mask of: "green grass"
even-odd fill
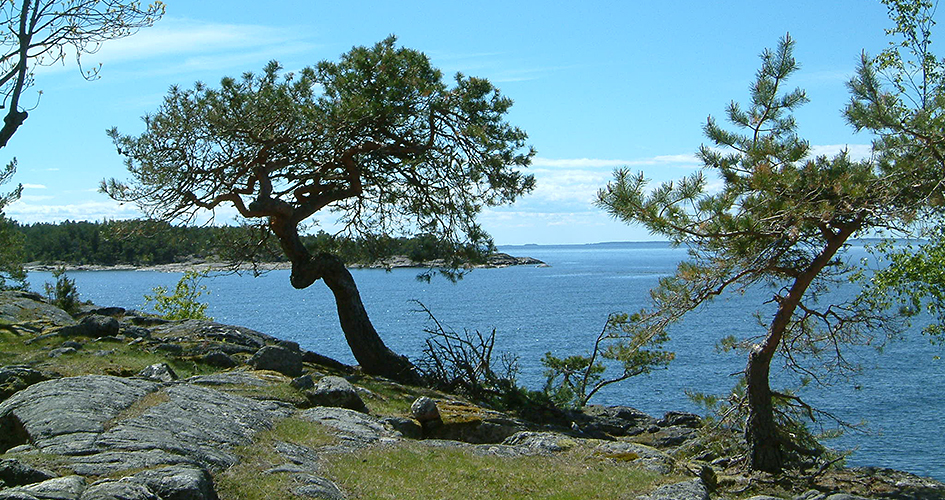
[[[373,499],[426,498],[451,499],[488,499],[493,500],[531,498],[556,499],[634,499],[664,483],[679,480],[611,461],[595,458],[585,449],[576,449],[557,456],[507,457],[483,456],[461,448],[436,448],[413,442],[404,442],[397,445],[373,448],[357,453],[335,455],[328,458],[331,478],[354,498]]]
[[[297,418],[291,417],[276,423],[272,429],[260,433],[255,436],[253,444],[235,449],[240,459],[239,463],[214,476],[214,481],[220,500],[265,500],[277,498],[299,498],[291,493],[294,483],[290,473],[267,474],[263,472],[286,462],[274,449],[274,443],[278,441],[287,442],[315,449],[336,443],[336,439],[322,425]]]
[[[76,376],[90,374],[125,376],[135,375],[149,365],[164,362],[168,363],[179,377],[184,378],[194,375],[212,373],[220,370],[196,360],[171,357],[155,352],[151,352],[137,345],[130,345],[126,342],[110,340],[98,341],[84,337],[73,337],[69,338],[53,337],[27,343],[33,338],[0,330],[0,364],[25,364],[37,369],[58,373],[63,376]],[[82,348],[73,353],[54,357],[49,357],[49,351],[61,346],[67,339],[83,344]]]

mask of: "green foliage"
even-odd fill
[[[894,327],[886,311],[873,309],[858,301],[833,303],[821,299],[835,285],[848,282],[856,270],[842,259],[842,251],[853,236],[879,229],[907,228],[916,218],[918,207],[901,202],[915,193],[897,178],[885,175],[883,162],[853,161],[845,151],[832,157],[812,157],[809,143],[799,137],[793,112],[808,100],[804,90],[787,88],[787,80],[800,68],[793,56],[794,41],[786,35],[775,50],[766,50],[761,54],[762,64],[751,87],[748,106],[732,102],[725,111],[734,131],[723,127],[710,117],[704,129],[710,144],[699,148],[704,170],[677,182],[668,182],[650,190],[644,175],[618,169],[614,181],[599,193],[599,204],[618,219],[639,224],[689,249],[689,260],[680,264],[674,276],[663,279],[652,293],[653,311],[640,316],[653,318],[655,328],[663,328],[689,311],[728,291],[741,292],[764,287],[776,309],[767,322],[766,330],[760,337],[746,332],[745,339],[725,345],[748,347],[749,412],[755,420],[748,430],[752,451],[751,467],[777,473],[782,467],[780,449],[796,444],[791,428],[778,431],[769,408],[775,393],[769,389],[769,370],[773,357],[781,355],[787,368],[822,383],[857,370],[843,354],[842,345],[873,343],[875,337]],[[717,176],[722,182],[721,188],[710,188],[709,176]]]
[[[938,322],[924,329],[933,341],[944,342],[945,322],[945,279],[942,275],[942,264],[945,257],[945,199],[942,188],[942,170],[945,165],[945,61],[931,51],[932,31],[937,2],[925,0],[884,0],[894,26],[886,31],[891,37],[888,47],[873,59],[864,53],[856,76],[849,83],[853,99],[846,109],[847,120],[858,130],[875,133],[874,152],[884,175],[903,187],[901,196],[895,200],[896,205],[919,212],[915,225],[902,233],[928,239],[927,243],[899,246],[888,242],[873,249],[888,266],[868,278],[861,300],[874,307],[898,307],[908,318],[925,310]]]
[[[213,318],[206,315],[208,304],[199,302],[199,297],[208,292],[206,286],[201,284],[201,280],[208,276],[208,272],[201,272],[190,270],[185,272],[176,285],[173,294],[169,295],[166,287],[160,286],[152,289],[153,295],[144,295],[148,305],[153,304],[154,309],[166,319],[175,320],[195,319],[212,320]]]
[[[544,391],[554,403],[560,406],[583,407],[602,388],[638,375],[648,373],[655,368],[665,368],[674,357],[674,353],[662,351],[662,345],[669,337],[663,329],[654,331],[641,327],[641,317],[615,313],[610,315],[594,343],[592,351],[586,355],[571,355],[561,359],[549,352],[540,360],[546,369],[546,382]],[[616,364],[620,369],[617,375],[605,378],[606,365],[601,360]]]
[[[113,198],[138,203],[147,214],[160,220],[191,219],[200,211],[231,203],[246,219],[272,219],[269,225],[293,261],[301,250],[295,241],[300,223],[323,209],[333,211],[352,236],[427,234],[456,247],[489,245],[489,238],[475,220],[482,208],[511,202],[534,187],[534,178],[521,172],[535,153],[525,145],[526,133],[504,121],[512,102],[485,79],[457,75],[450,86],[422,52],[397,46],[392,36],[370,47],[356,47],[341,56],[339,62],[325,61],[289,74],[274,60],[259,73],[246,73],[240,78],[223,77],[217,89],[198,82],[192,89],[172,88],[158,111],[145,117],[146,131],[139,136],[122,135],[114,129],[109,132],[133,179],[130,184],[108,179],[101,188]]]
[[[903,317],[912,318],[922,313],[928,313],[935,321],[923,327],[924,333],[928,335],[931,342],[945,345],[945,236],[943,227],[937,227],[930,240],[923,243],[914,243],[910,242],[903,244],[891,241],[886,241],[872,248],[871,252],[879,256],[887,264],[874,272],[860,276],[865,285],[859,298],[870,307],[883,309],[898,308]]]
[[[80,304],[79,295],[74,279],[67,278],[65,267],[59,267],[51,274],[56,283],[44,283],[44,289],[50,303],[72,315],[78,312],[78,308]]]
[[[27,289],[26,272],[23,266],[23,235],[17,231],[16,224],[5,217],[3,210],[8,204],[18,199],[22,191],[22,184],[9,193],[0,195],[0,290],[7,289]],[[0,171],[0,185],[9,181],[15,172],[16,163],[14,159]]]

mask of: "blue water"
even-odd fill
[[[418,358],[429,323],[414,301],[421,301],[443,324],[456,330],[497,331],[496,349],[519,356],[520,383],[537,389],[544,381],[539,359],[547,350],[559,355],[587,352],[611,311],[635,311],[646,304],[649,290],[662,277],[671,274],[686,252],[660,243],[625,243],[575,246],[527,246],[499,248],[514,255],[536,257],[551,266],[475,270],[456,285],[439,278],[428,284],[415,280],[416,270],[352,270],[365,304],[377,330],[394,351]],[[945,481],[945,436],[942,432],[945,382],[945,347],[932,345],[916,331],[877,354],[874,350],[853,350],[850,355],[867,369],[855,381],[807,391],[803,394],[819,407],[849,422],[867,422],[869,434],[849,433],[827,444],[855,451],[847,464],[890,467]],[[694,312],[672,330],[672,340],[667,348],[677,353],[671,367],[602,390],[592,403],[630,405],[657,416],[668,410],[699,411],[684,394],[687,389],[723,395],[735,382],[731,374],[744,369],[744,355],[716,353],[715,342],[728,335],[745,336],[761,332],[753,315],[765,296],[751,293],[717,300]],[[205,281],[210,291],[208,313],[220,322],[241,325],[299,343],[304,348],[353,364],[337,320],[331,292],[320,282],[301,292],[290,287],[287,271],[275,271],[260,277],[225,275]],[[101,304],[143,309],[143,295],[159,284],[172,288],[181,274],[138,271],[70,272],[83,298]],[[34,272],[29,277],[36,289],[51,278],[49,273]],[[852,248],[852,259],[864,254],[862,248]]]

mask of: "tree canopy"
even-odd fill
[[[895,201],[898,205],[916,210],[921,215],[904,235],[921,238],[918,242],[903,245],[886,242],[876,250],[888,264],[870,277],[862,298],[877,307],[901,306],[902,311],[910,315],[922,312],[930,312],[935,322],[924,329],[933,339],[945,343],[945,276],[942,272],[945,261],[945,157],[945,61],[932,51],[932,31],[937,2],[925,0],[884,0],[894,25],[885,31],[891,36],[888,47],[875,57],[863,52],[856,76],[850,82],[851,100],[845,111],[847,119],[858,130],[874,133],[873,151],[884,174],[903,186],[902,195]]]
[[[655,233],[690,248],[690,259],[680,265],[675,275],[662,281],[655,293],[657,311],[671,321],[727,290],[764,289],[775,309],[763,334],[745,332],[744,345],[750,353],[746,369],[748,417],[745,431],[750,450],[749,462],[752,469],[778,472],[785,465],[787,452],[804,451],[788,433],[779,427],[775,399],[797,403],[796,399],[769,387],[769,370],[776,353],[781,355],[787,368],[819,379],[825,371],[841,371],[849,367],[840,345],[864,342],[887,326],[881,312],[853,303],[836,303],[820,300],[825,289],[847,277],[852,269],[840,255],[851,237],[872,229],[902,227],[915,215],[914,209],[896,202],[903,196],[900,183],[892,182],[869,161],[854,161],[844,152],[832,157],[812,157],[809,144],[798,136],[793,111],[808,100],[803,90],[787,88],[787,80],[799,67],[792,54],[795,42],[787,35],[775,50],[765,50],[746,108],[734,101],[727,107],[727,118],[736,130],[725,129],[710,116],[703,130],[711,143],[698,150],[705,169],[687,178],[650,189],[643,174],[618,169],[614,181],[599,193],[599,203],[614,216],[630,223],[640,223]],[[717,189],[710,184],[710,178],[722,181]]]
[[[109,131],[133,178],[128,184],[114,179],[103,182],[102,189],[116,200],[135,202],[150,216],[162,220],[192,220],[200,214],[229,204],[246,219],[262,219],[292,263],[291,283],[299,289],[322,278],[335,294],[345,332],[361,365],[388,375],[407,367],[381,367],[385,360],[371,360],[370,352],[386,349],[373,332],[370,343],[355,331],[374,332],[347,271],[336,257],[327,253],[311,254],[298,236],[301,224],[319,212],[330,211],[351,234],[428,234],[445,241],[478,245],[492,244],[475,219],[482,208],[511,202],[534,187],[534,178],[522,172],[535,152],[526,145],[526,133],[504,121],[512,102],[487,80],[458,74],[450,86],[422,52],[396,46],[396,38],[390,37],[370,47],[355,47],[336,62],[324,61],[295,73],[285,72],[277,62],[268,63],[262,72],[222,79],[218,89],[199,82],[190,89],[172,87],[158,111],[144,118],[145,132],[136,136]]]

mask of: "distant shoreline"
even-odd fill
[[[291,262],[270,262],[233,264],[221,261],[191,260],[184,262],[150,265],[117,264],[113,265],[32,262],[24,265],[25,270],[32,272],[53,272],[61,267],[68,271],[139,271],[162,272],[184,272],[192,270],[217,272],[236,271],[270,271],[291,269]],[[392,257],[368,264],[347,264],[348,269],[402,269],[406,268],[423,269],[443,268],[446,261],[438,260],[426,262],[414,261],[405,256],[392,256]],[[529,257],[516,257],[503,253],[496,253],[489,256],[486,263],[467,266],[467,268],[500,268],[520,266],[550,267],[545,262]]]

